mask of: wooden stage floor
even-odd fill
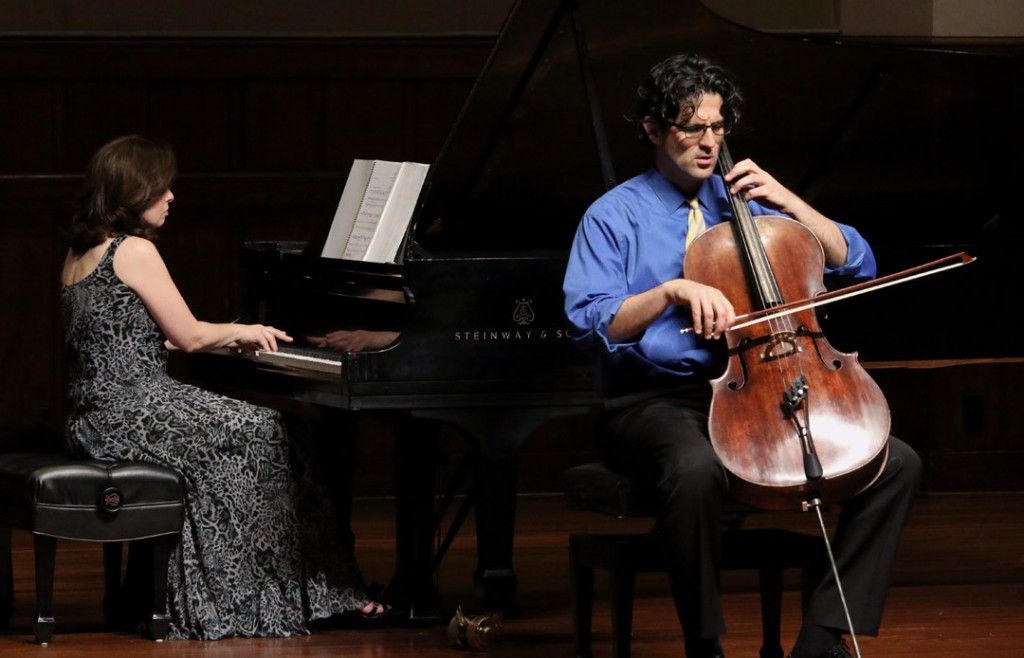
[[[864,658],[1015,658],[1024,654],[1024,493],[998,494],[934,494],[921,496],[901,547],[880,638],[859,638]],[[127,633],[105,631],[101,621],[102,578],[101,553],[95,544],[64,542],[59,546],[55,598],[57,633],[49,647],[36,646],[30,631],[33,604],[31,537],[15,530],[14,558],[16,605],[10,630],[0,633],[0,657],[9,658],[44,656],[48,658],[154,656],[173,658],[341,656],[372,658],[429,657],[472,655],[448,644],[446,625],[360,629],[338,627],[299,637],[272,639],[234,639],[215,642],[173,641],[155,643]],[[499,657],[571,658],[573,645],[569,607],[566,539],[568,531],[595,530],[618,532],[645,528],[639,520],[618,521],[567,510],[559,496],[521,496],[514,558],[519,578],[519,604],[504,616],[503,633],[487,653]],[[635,609],[633,655],[645,658],[682,656],[682,643],[663,574],[640,576]],[[728,658],[755,658],[760,638],[758,598],[752,572],[723,573],[723,598],[729,630],[723,641]],[[390,500],[357,500],[355,509],[358,555],[368,580],[386,582],[394,563],[392,509]],[[454,544],[439,576],[446,622],[458,604],[473,615],[482,612],[474,603],[471,576],[475,561],[472,528],[466,526]],[[594,629],[594,656],[610,658],[606,579],[598,573]],[[785,643],[791,643],[800,624],[796,574],[788,574],[782,628]],[[793,513],[756,515],[747,526],[778,525],[815,531],[816,522],[811,516]]]

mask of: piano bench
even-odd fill
[[[620,534],[577,533],[569,536],[569,559],[576,658],[590,658],[594,581],[594,569],[609,571],[612,622],[611,629],[614,658],[629,658],[630,652],[635,574],[665,571],[663,552],[648,533]],[[726,513],[729,520],[722,533],[721,569],[756,569],[759,573],[762,614],[762,637],[761,658],[782,658],[785,654],[781,645],[780,628],[784,568],[794,567],[806,570],[818,566],[823,550],[821,540],[809,535],[777,529],[751,530],[741,528],[742,518],[752,509],[736,504],[727,504]],[[567,502],[572,509],[601,512],[618,518],[637,517],[652,517],[656,514],[643,492],[638,490],[629,476],[616,473],[598,461],[568,469],[562,477]]]
[[[103,542],[106,596],[104,603],[108,623],[114,621],[115,607],[120,600],[121,551],[123,542],[141,542],[138,547],[152,553],[152,583],[147,585],[151,599],[147,604],[145,623],[147,634],[158,642],[166,638],[169,622],[166,606],[168,561],[179,540],[184,518],[184,481],[174,469],[148,463],[100,461],[74,458],[60,453],[20,453],[0,453],[0,627],[7,628],[13,611],[14,588],[11,552],[12,528],[27,530],[34,535],[36,606],[35,637],[44,646],[52,639],[55,625],[52,608],[57,539]]]

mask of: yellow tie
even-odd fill
[[[694,239],[706,229],[706,225],[696,196],[688,201],[690,208],[688,219],[688,225],[685,243],[685,247],[688,248]]]

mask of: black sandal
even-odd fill
[[[369,605],[371,606],[370,611],[366,612],[361,609],[358,612],[363,619],[370,621],[382,619],[384,617],[390,612],[391,608],[385,604],[374,601],[373,600]]]

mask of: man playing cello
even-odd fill
[[[875,261],[869,245],[855,229],[826,218],[748,159],[737,163],[724,178],[714,173],[723,139],[739,119],[740,94],[724,69],[697,55],[675,55],[655,66],[640,89],[634,120],[640,139],[654,148],[653,168],[607,192],[588,209],[578,227],[565,277],[566,311],[576,345],[600,357],[606,405],[598,441],[608,465],[653,484],[660,509],[655,532],[666,542],[671,587],[689,658],[722,656],[720,637],[726,631],[717,590],[717,570],[723,503],[730,491],[727,473],[709,441],[708,414],[712,392],[707,381],[722,370],[715,341],[736,321],[733,305],[720,290],[683,278],[681,269],[688,242],[700,232],[731,218],[729,194],[741,190],[754,215],[785,215],[805,225],[824,248],[826,282],[866,280],[875,277]],[[842,505],[833,549],[855,634],[877,635],[894,555],[920,479],[921,460],[906,443],[889,436],[888,457],[877,481]],[[839,658],[850,655],[842,635],[850,631],[835,579],[829,571],[815,585],[790,658]]]

